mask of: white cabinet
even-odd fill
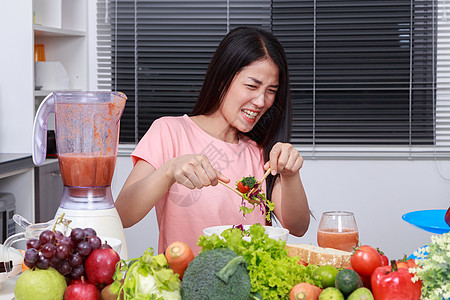
[[[15,153],[29,156],[32,151],[32,137],[34,117],[38,103],[51,91],[35,90],[34,44],[45,44],[46,62],[59,62],[64,66],[70,83],[67,89],[74,90],[88,90],[88,45],[87,30],[88,0],[21,0],[19,1],[0,1],[0,10],[2,14],[0,21],[0,34],[4,42],[0,48],[0,155]],[[17,212],[30,219],[34,219],[34,209],[35,205],[34,168],[30,166],[16,171],[12,170],[0,176],[0,192],[10,192],[15,195]]]
[[[35,86],[34,94],[36,98],[36,107],[44,97],[53,90],[88,90],[88,49],[87,26],[87,0],[33,0],[33,20],[34,44],[39,44],[44,45],[45,55],[45,62],[41,62],[35,63],[35,81],[37,79],[40,86]],[[63,72],[63,76],[54,76],[58,72]],[[66,73],[68,82],[64,81]]]

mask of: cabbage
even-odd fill
[[[115,280],[111,287],[111,291],[118,295],[123,292],[124,299],[148,299],[181,300],[179,275],[174,273],[168,266],[167,260],[163,254],[153,255],[154,252],[152,248],[148,248],[142,256],[136,259],[125,260],[121,260],[117,266],[116,271],[113,277]],[[124,280],[123,284],[120,283],[123,278]]]

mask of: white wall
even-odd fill
[[[429,242],[431,234],[412,226],[401,219],[402,215],[407,212],[424,209],[447,208],[450,204],[450,182],[440,177],[436,167],[445,171],[444,176],[450,178],[450,162],[423,160],[323,160],[306,160],[301,172],[312,213],[316,216],[316,220],[312,219],[309,230],[304,237],[299,238],[290,236],[287,243],[309,243],[316,244],[316,236],[318,224],[322,212],[329,210],[349,210],[355,213],[360,233],[361,243],[379,247],[391,258],[402,258],[404,254],[409,255],[418,248]],[[157,251],[158,231],[154,209],[146,218],[131,228],[125,230],[128,245],[129,257],[139,257],[149,246]],[[126,155],[118,157],[116,171],[113,183],[113,193],[115,198],[132,168],[131,158]]]

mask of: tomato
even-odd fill
[[[300,265],[308,266],[308,263],[302,260],[299,260],[298,263]]]
[[[242,193],[247,193],[247,191],[243,183],[241,182],[243,181],[239,181],[237,186],[239,191]]]
[[[403,259],[399,260],[396,261],[397,267],[400,268],[405,268],[407,269],[417,267],[417,264],[416,264],[414,259],[408,259],[405,254],[405,257]]]
[[[400,268],[408,269],[409,267],[407,262],[403,261],[397,261],[397,267]]]
[[[389,266],[389,260],[387,256],[385,255],[383,251],[381,251],[378,247],[377,250],[379,253],[381,257],[382,261],[382,266]]]
[[[370,277],[373,271],[378,267],[382,267],[382,260],[380,255],[376,249],[372,247],[367,245],[363,245],[358,247],[352,255],[351,258],[351,265],[354,270],[361,276],[366,277]]]

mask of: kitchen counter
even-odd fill
[[[27,153],[0,153],[0,178],[9,176],[18,172],[25,169],[32,168],[35,166],[32,160],[31,154]]]

